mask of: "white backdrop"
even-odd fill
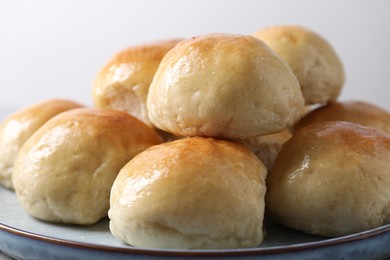
[[[349,0],[306,1],[278,0],[195,0],[191,1],[169,0],[145,0],[129,1],[119,0],[105,1],[101,0],[89,1],[76,0],[60,1],[56,0],[34,1],[24,1],[0,0],[0,108],[8,107],[16,108],[52,97],[60,97],[69,98],[91,106],[91,85],[98,71],[113,54],[128,46],[156,40],[174,37],[186,37],[213,32],[249,34],[266,26],[281,24],[296,24],[305,26],[317,32],[329,40],[343,61],[346,69],[347,81],[340,99],[357,99],[372,102],[390,110],[389,98],[390,90],[390,0],[363,1]]]

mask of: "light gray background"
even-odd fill
[[[169,0],[159,1],[148,0],[128,1],[120,0],[104,1],[100,0],[94,1],[71,0],[67,1],[12,1],[0,0],[0,107],[16,108],[53,97],[61,97],[73,99],[91,106],[91,85],[98,71],[113,54],[128,46],[171,37],[188,37],[213,32],[248,34],[267,26],[281,24],[296,24],[305,26],[324,36],[334,47],[345,65],[347,81],[340,99],[353,99],[364,100],[375,103],[389,110],[390,78],[390,0],[365,1],[361,0],[330,0],[324,1],[284,0],[263,1],[257,0],[203,0],[189,1]]]

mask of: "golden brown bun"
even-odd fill
[[[276,160],[273,171],[267,178],[267,189],[266,204],[272,218],[277,221],[289,227],[313,234],[327,236],[341,236],[374,228],[390,222],[390,166],[389,162],[390,154],[390,135],[386,134],[379,130],[347,122],[334,121],[316,123],[301,129],[288,141],[284,145]]]
[[[282,57],[286,60],[297,77],[301,87],[306,104],[326,103],[337,99],[340,93],[345,81],[344,69],[341,61],[332,47],[329,42],[316,33],[305,28],[297,26],[273,26],[259,31],[252,34],[262,40]]]
[[[180,41],[178,38],[170,40],[155,42],[137,46],[130,47],[116,54],[104,67],[98,74],[95,80],[92,92],[93,100],[94,105],[99,108],[109,108],[126,112],[136,117],[147,124],[150,125],[146,109],[146,102],[148,90],[158,66],[166,53]]]
[[[242,139],[255,136],[274,133],[282,130],[293,123],[303,107],[303,99],[298,82],[296,78],[286,63],[261,41],[252,36],[224,34],[209,34],[182,41],[169,51],[163,59],[156,73],[149,90],[147,105],[150,120],[156,127],[179,136],[205,136],[223,138],[235,138]]]
[[[81,107],[83,106],[70,100],[58,99],[50,99],[19,110],[7,117],[0,125],[0,184],[10,189],[13,189],[11,178],[13,170],[13,165],[18,152],[26,140],[40,127],[47,121],[54,116],[62,112],[72,109]]]
[[[82,108],[62,113],[50,120],[31,136],[21,149],[15,161],[13,180],[15,190],[22,207],[32,216],[45,221],[75,224],[92,224],[106,216],[109,208],[109,194],[113,182],[122,167],[135,155],[150,146],[161,143],[161,139],[151,128],[127,113],[113,110],[95,110]]]
[[[282,146],[292,135],[289,130],[285,130],[278,133],[267,135],[254,137],[245,139],[237,142],[239,142],[247,147],[264,163],[268,170],[269,173],[272,169],[277,156]]]
[[[296,131],[303,127],[316,122],[325,121],[345,121],[359,124],[376,128],[390,134],[390,113],[379,107],[375,105],[366,102],[358,101],[346,101],[344,102],[333,102],[326,105],[318,108],[312,111],[307,114],[296,123],[293,128],[295,132]]]
[[[132,159],[120,172],[112,187],[109,213],[110,223],[110,229],[114,236],[131,245],[146,248],[164,248],[205,249],[254,247],[261,243],[264,235],[262,228],[263,223],[266,168],[248,149],[236,143],[208,138],[196,137],[182,139],[149,148]]]

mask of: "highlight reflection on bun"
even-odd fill
[[[372,127],[383,131],[390,134],[390,113],[379,107],[373,104],[367,102],[359,101],[345,101],[343,102],[332,102],[326,105],[320,107],[308,113],[295,124],[293,128],[295,132],[296,131],[303,127],[316,122],[327,121],[345,121],[360,124],[366,126]]]

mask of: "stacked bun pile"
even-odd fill
[[[17,112],[4,121],[0,128],[0,172],[0,184],[14,190],[22,207],[35,218],[56,223],[89,225],[109,216],[111,234],[129,245],[147,248],[211,249],[256,247],[263,242],[265,233],[264,218],[303,232],[325,236],[341,236],[373,228],[390,222],[390,114],[386,111],[369,103],[338,101],[345,79],[342,63],[331,45],[317,33],[298,26],[276,26],[264,29],[251,35],[208,34],[185,39],[174,39],[131,47],[120,52],[98,73],[92,92],[95,108],[83,108],[78,104],[56,108],[52,105],[66,101],[49,101]]]

